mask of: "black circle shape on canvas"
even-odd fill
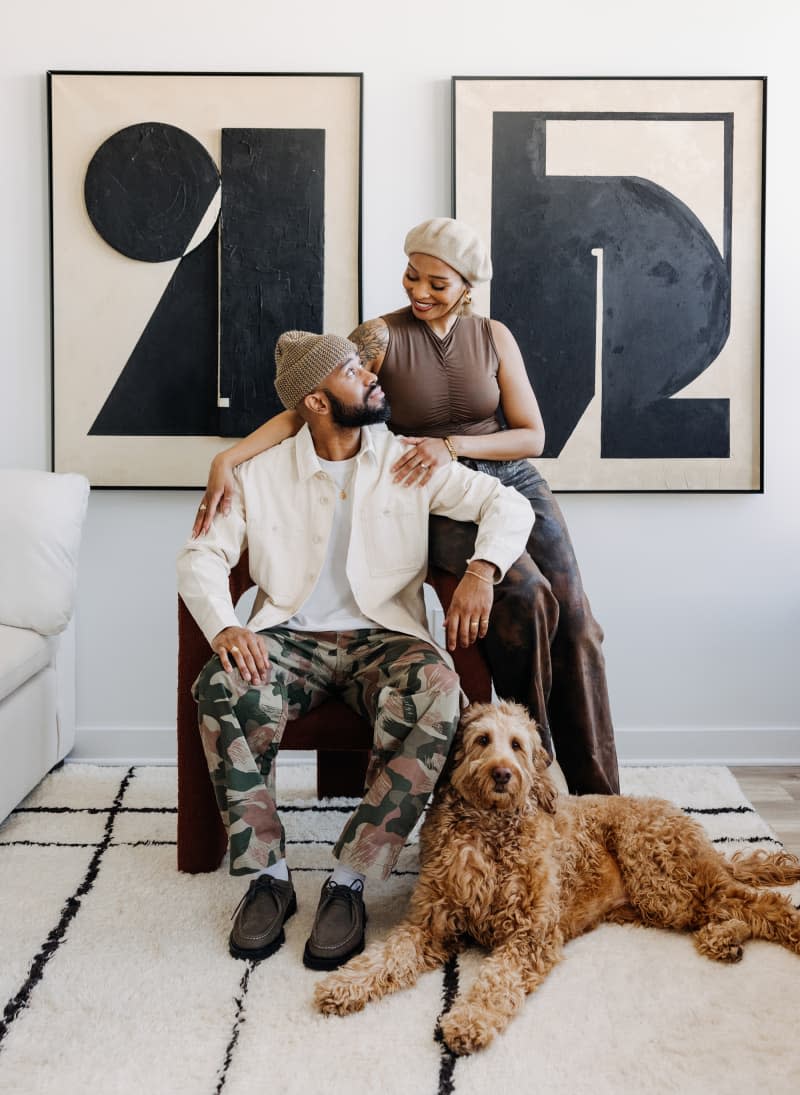
[[[220,185],[220,176],[212,157],[198,140],[181,128],[158,122],[143,122],[121,129],[106,140],[96,151],[87,170],[84,187],[86,208],[93,225],[104,240],[116,250],[133,259],[149,262],[160,262],[180,258],[186,251]]]

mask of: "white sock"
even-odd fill
[[[274,864],[261,870],[256,877],[263,875],[270,875],[280,880],[289,881],[289,874],[287,860],[283,857]]]
[[[349,887],[353,887],[355,883],[360,884],[354,888],[364,890],[365,875],[341,865],[337,865],[333,871],[330,880],[335,884]]]

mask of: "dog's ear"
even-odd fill
[[[558,790],[553,781],[547,772],[538,772],[532,782],[532,793],[541,809],[550,814],[555,814],[558,796]]]
[[[493,705],[489,703],[473,702],[461,713],[459,725],[459,729],[462,730],[468,726],[478,718],[492,709]]]
[[[534,763],[537,771],[545,771],[549,766],[551,762],[551,757],[545,749],[543,745],[537,722],[531,718],[528,724],[528,730],[531,738]]]
[[[532,783],[532,793],[540,806],[544,811],[552,814],[556,813],[556,806],[558,795],[558,790],[548,771],[552,760],[543,746],[536,722],[531,719],[529,726],[533,750],[533,757],[535,774]]]

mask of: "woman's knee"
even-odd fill
[[[556,626],[559,616],[559,607],[558,600],[549,581],[528,556],[524,555],[510,568],[495,594],[495,607],[505,614],[509,614],[518,619],[537,617],[543,617],[548,620],[552,629]]]
[[[559,637],[579,647],[595,647],[599,649],[603,643],[604,633],[602,628],[594,616],[586,596],[582,594],[578,597],[574,597],[560,602]]]

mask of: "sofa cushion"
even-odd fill
[[[0,701],[17,689],[23,683],[49,664],[54,656],[57,639],[44,637],[33,630],[12,627],[0,624]]]
[[[2,502],[0,513],[0,535],[3,563],[0,573],[0,623],[18,628],[32,628],[43,635],[57,634],[67,626],[73,611],[81,531],[86,512],[89,484],[85,477],[75,474],[58,474],[32,470],[0,469],[0,495]]]

